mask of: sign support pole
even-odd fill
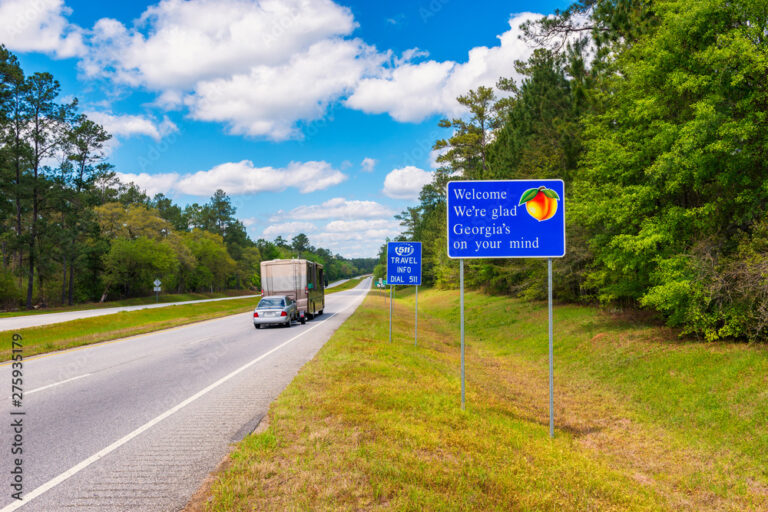
[[[418,328],[418,285],[416,285],[415,290],[415,320],[414,341],[414,345],[417,346]]]
[[[393,294],[393,285],[390,285],[390,296],[389,300],[390,306],[389,329],[389,342],[392,343],[392,314],[393,308],[392,304]]]
[[[464,260],[459,258],[460,266],[460,329],[461,351],[461,409],[465,411],[465,352],[464,329]]]
[[[552,276],[552,258],[548,258],[548,307],[549,327],[548,331],[549,337],[549,420],[550,438],[554,438],[554,423],[553,400],[553,323]]]

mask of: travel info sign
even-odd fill
[[[447,184],[448,256],[452,258],[556,258],[565,256],[564,184],[562,180],[501,180],[497,181],[452,181]]]
[[[388,242],[387,249],[387,284],[392,285],[421,285],[422,255],[422,249],[421,242]]]

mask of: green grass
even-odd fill
[[[555,309],[556,439],[548,439],[547,334],[546,304],[533,304],[475,293],[467,293],[467,411],[459,410],[458,292],[422,290],[419,295],[420,317],[419,347],[413,345],[413,293],[402,291],[396,301],[394,343],[388,344],[388,308],[383,295],[375,291],[301,372],[271,407],[267,432],[247,437],[232,454],[230,466],[214,482],[207,510],[566,510],[768,510],[768,353],[763,346],[679,341],[675,332],[587,307],[560,306]]]
[[[161,330],[210,319],[251,311],[258,302],[258,298],[236,299],[194,304],[183,304],[157,308],[129,311],[12,331],[5,331],[0,346],[0,361],[10,360],[11,350],[11,333],[16,332],[24,337],[24,357],[65,349]],[[327,295],[356,286],[361,280],[352,280],[355,284],[345,287],[348,283],[333,288],[326,292]]]
[[[117,307],[151,304],[156,303],[156,297],[153,295],[148,297],[139,297],[101,303],[90,303],[33,310],[25,310],[0,312],[0,318],[12,317],[61,312],[76,311]],[[158,302],[165,303],[189,301],[229,297],[235,297],[243,295],[252,295],[258,293],[251,290],[228,290],[223,292],[205,293],[160,294]]]

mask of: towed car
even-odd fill
[[[298,318],[297,302],[290,297],[281,295],[263,297],[259,302],[253,313],[253,322],[256,329],[258,329],[263,325],[283,325],[290,328],[292,321]]]

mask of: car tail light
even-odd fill
[[[255,317],[253,318],[258,318],[259,316],[257,312],[254,312],[253,316]]]
[[[282,310],[281,315],[283,317],[287,316],[287,314],[284,310],[283,312]]]
[[[305,286],[305,294],[308,294],[308,286]]]

